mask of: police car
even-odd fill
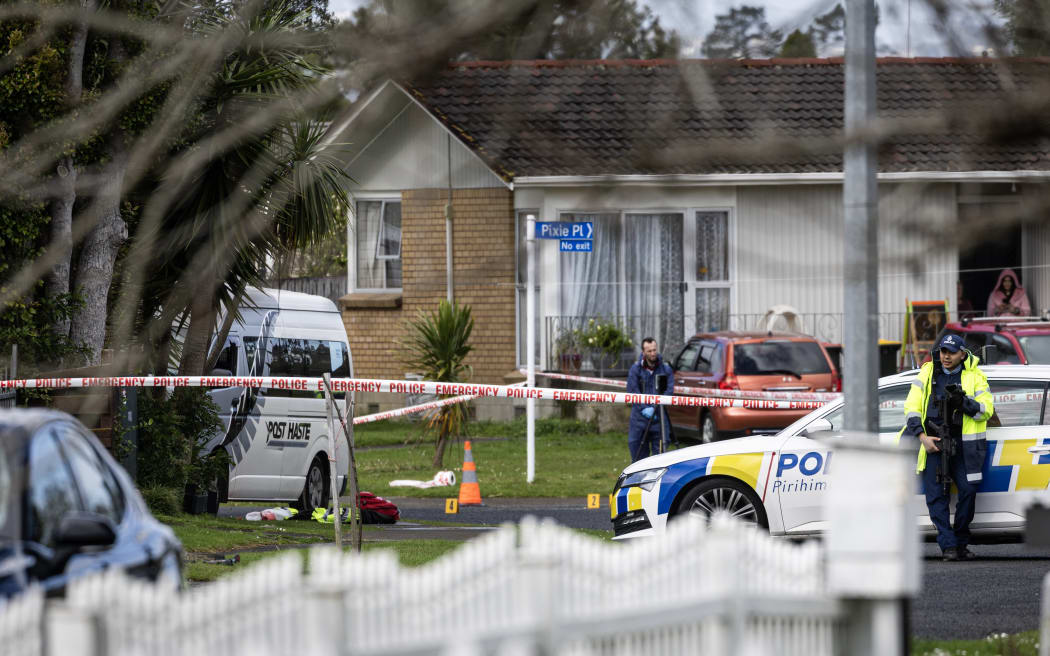
[[[684,448],[643,459],[628,466],[616,481],[611,508],[615,539],[653,535],[662,532],[669,518],[691,511],[707,515],[719,510],[767,529],[772,535],[805,536],[824,531],[823,503],[834,458],[833,442],[842,432],[844,404],[840,398],[812,412],[776,434],[746,437]],[[996,411],[987,426],[988,449],[971,529],[975,536],[1013,537],[1023,534],[1025,507],[1050,484],[1050,414],[1046,402],[1050,365],[1015,366],[982,366],[989,380]],[[878,430],[882,441],[893,442],[904,421],[903,405],[917,370],[882,378],[879,382]],[[935,533],[920,493],[915,507],[921,508],[920,527],[925,533]]]

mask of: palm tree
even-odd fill
[[[460,382],[469,378],[473,370],[464,361],[472,350],[469,341],[474,324],[470,307],[443,300],[436,311],[429,314],[420,312],[416,319],[408,322],[410,330],[404,344],[407,354],[405,362],[408,366],[420,370],[426,380],[442,382]],[[458,403],[437,408],[429,414],[427,428],[436,432],[436,444],[433,467],[442,468],[445,449],[449,441],[462,434],[466,418],[464,404]]]
[[[174,315],[189,316],[179,367],[180,375],[205,374],[216,315],[222,306],[232,318],[247,287],[263,282],[266,262],[286,250],[301,248],[343,229],[349,200],[345,187],[349,179],[335,155],[336,147],[325,144],[327,124],[322,117],[311,117],[307,111],[323,102],[312,90],[328,71],[316,64],[308,12],[296,12],[290,0],[275,0],[259,5],[256,14],[222,13],[196,26],[209,42],[225,46],[220,66],[191,114],[193,129],[167,169],[159,172],[138,192],[145,199],[136,239],[139,255],[150,262],[148,273],[133,278],[149,281],[127,292],[142,294],[141,322],[154,321],[151,340],[155,346],[167,338]]]

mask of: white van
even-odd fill
[[[327,418],[324,392],[232,387],[214,389],[209,393],[218,406],[226,430],[206,443],[205,454],[224,447],[232,460],[227,482],[220,482],[220,498],[224,501],[279,501],[296,503],[301,512],[328,505],[330,485]],[[241,321],[235,321],[211,375],[320,377],[327,371],[335,378],[351,376],[351,358],[344,323],[334,303],[324,297],[273,289],[250,289],[240,308]],[[336,420],[336,462],[340,491],[345,485],[349,462],[348,447]],[[345,417],[344,403],[337,403]]]

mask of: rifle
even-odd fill
[[[959,448],[958,441],[953,439],[951,435],[952,426],[962,426],[962,403],[965,396],[960,385],[956,384],[950,384],[945,387],[945,394],[939,403],[941,423],[930,423],[929,426],[940,440],[938,444],[940,455],[940,467],[936,477],[937,483],[941,484],[945,495],[950,495],[952,480],[950,473],[950,460],[957,453]]]

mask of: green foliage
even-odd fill
[[[580,329],[566,328],[559,332],[554,341],[554,351],[557,356],[564,355],[579,354],[581,346],[581,333]]]
[[[982,639],[970,640],[938,640],[918,638],[912,638],[911,653],[917,656],[1036,656],[1040,653],[1039,646],[1039,631],[1035,630],[1012,634],[1000,633],[990,635]]]
[[[200,450],[200,444],[223,428],[218,407],[209,397],[205,388],[175,388],[170,397],[141,394],[138,401],[139,413],[138,482],[141,487],[157,486],[181,490],[189,481],[208,488],[215,475],[224,471]]]
[[[403,345],[406,352],[404,364],[421,372],[426,380],[445,382],[455,382],[469,379],[473,369],[464,361],[472,350],[469,341],[474,325],[470,307],[442,300],[437,311],[427,314],[420,311],[416,319],[407,321],[409,330]],[[436,432],[436,447],[434,461],[436,467],[443,464],[445,446],[450,438],[455,438],[463,434],[463,428],[467,418],[464,404],[458,403],[441,407],[429,413],[426,429]]]
[[[845,23],[846,15],[842,4],[836,4],[835,8],[820,16],[816,17],[809,31],[815,47],[824,56],[828,56],[830,50],[841,52],[845,46]]]
[[[151,513],[155,515],[162,515],[173,516],[180,512],[181,508],[181,489],[153,485],[146,487],[140,487],[140,491]]]
[[[464,361],[472,350],[469,341],[474,325],[470,307],[442,300],[439,304],[437,311],[429,314],[419,311],[416,320],[408,320],[409,334],[405,344],[408,351],[406,364],[422,372],[426,380],[449,382],[461,381],[469,378],[472,369]]]
[[[616,323],[609,321],[590,319],[579,333],[578,342],[584,347],[598,350],[608,358],[617,358],[624,349],[633,347],[633,342],[627,335],[623,327]]]
[[[809,33],[805,33],[797,29],[787,37],[782,46],[780,53],[780,57],[787,58],[812,58],[816,57],[816,48],[812,37]]]
[[[634,0],[554,0],[550,2],[525,3],[497,18],[489,28],[450,44],[447,59],[454,60],[571,59],[651,59],[676,58],[682,44],[675,30],[667,31],[648,7]],[[411,2],[392,0],[374,0],[355,11],[352,21],[345,24],[333,35],[366,58],[377,44],[387,46],[391,39],[413,39],[422,28],[442,32],[442,25],[452,26],[477,12],[478,6],[468,0],[419,0]]]
[[[164,208],[162,226],[153,237],[165,247],[151,260],[139,323],[150,322],[161,305],[168,311],[185,309],[190,300],[184,293],[177,309],[169,296],[173,289],[193,289],[195,297],[205,297],[213,307],[230,306],[245,287],[262,284],[264,262],[287,252],[305,248],[345,232],[348,177],[336,156],[338,147],[324,144],[325,116],[304,115],[291,101],[310,99],[311,89],[329,72],[318,64],[316,40],[310,33],[309,12],[301,12],[302,1],[276,0],[262,4],[255,15],[234,14],[235,4],[217,5],[215,19],[195,27],[197,37],[209,37],[227,48],[176,149],[177,156],[199,149],[204,161],[173,176],[159,172],[134,192],[145,217],[154,211],[149,202],[159,196],[177,199],[171,207]],[[186,368],[204,360],[200,350],[207,340],[189,341],[181,361]],[[244,123],[253,126],[226,148],[213,148],[210,139],[238,131]],[[150,349],[158,350],[166,335],[160,335]],[[191,317],[189,332],[200,329]],[[147,236],[136,229],[135,239]]]
[[[540,417],[535,420],[534,430],[537,437],[571,436],[594,435],[598,433],[597,419],[586,421],[553,417]],[[469,432],[472,436],[487,437],[501,437],[524,438],[527,430],[526,417],[522,416],[508,422],[488,421],[480,421],[472,422],[469,427]]]
[[[52,328],[57,321],[70,318],[83,301],[72,293],[53,298],[46,295],[43,281],[38,281],[28,293],[11,301],[0,309],[0,360],[5,360],[12,344],[17,344],[19,349],[19,373],[27,375],[59,367],[64,358],[83,354],[84,350],[69,339],[68,335],[59,334]],[[4,289],[13,276],[43,253],[42,245],[47,241],[49,218],[42,203],[21,202],[0,206],[0,292]]]
[[[774,56],[778,51],[783,37],[780,31],[772,29],[766,20],[764,7],[744,5],[738,8],[731,8],[728,13],[717,15],[714,29],[705,37],[702,48],[704,57],[726,59],[751,58],[766,58]]]
[[[1039,57],[1050,56],[1050,0],[995,0],[994,7],[996,12],[1005,19],[1003,30],[1014,49],[1016,55],[1027,57]]]

